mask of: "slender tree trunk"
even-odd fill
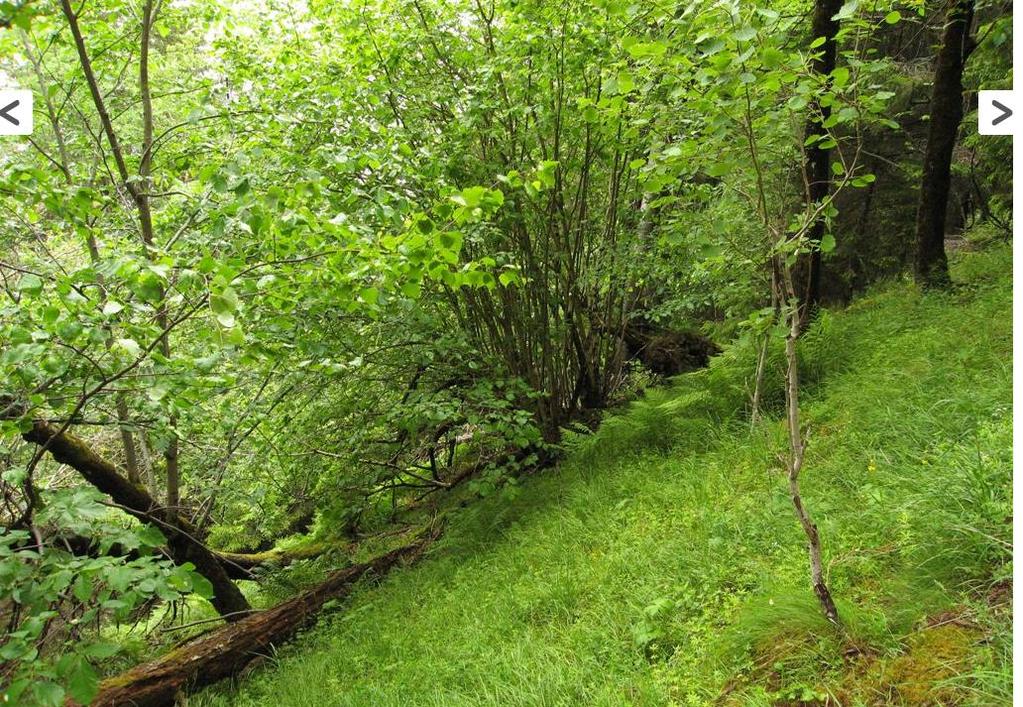
[[[836,36],[841,24],[833,18],[841,9],[844,0],[816,0],[811,27],[812,40],[825,39],[812,63],[812,71],[819,76],[826,77],[836,68],[837,50]],[[799,294],[803,327],[810,320],[819,306],[821,298],[821,252],[817,246],[825,234],[825,221],[822,215],[811,226],[807,236],[814,246],[806,258],[805,287]],[[804,168],[806,197],[809,204],[819,203],[828,197],[831,185],[830,149],[821,147],[822,139],[805,148]],[[823,133],[822,123],[831,115],[831,106],[822,106],[815,100],[809,107],[809,114],[804,130],[804,138]]]
[[[68,185],[72,185],[71,164],[62,128],[58,119],[58,115],[49,92],[40,57],[36,55],[30,42],[28,33],[21,31],[23,46],[33,68],[51,127],[57,144],[61,170]],[[129,426],[130,418],[124,395],[119,392],[116,396],[116,409],[119,426],[119,431],[125,455],[125,466],[129,480],[135,483],[140,482],[136,449],[132,432]],[[94,266],[98,264],[100,258],[98,244],[90,229],[86,236],[86,243],[91,262]],[[107,349],[113,342],[108,338]],[[104,282],[99,278],[101,288]],[[104,290],[103,301],[107,299]]]
[[[761,345],[755,370],[754,385],[751,401],[750,425],[753,430],[759,422],[763,382],[765,375],[770,341],[771,337],[770,332],[764,334],[763,341]]]
[[[974,46],[971,33],[974,11],[974,0],[948,0],[944,31],[936,62],[930,109],[930,121],[916,221],[916,243],[915,278],[918,284],[927,287],[945,287],[951,284],[944,243],[945,238],[947,205],[951,182],[951,163],[959,126],[963,116],[962,75],[966,61]]]
[[[141,147],[142,151],[139,167],[140,185],[135,194],[142,239],[150,259],[156,259],[158,255],[155,249],[154,231],[149,196],[152,187],[151,170],[153,143],[153,112],[149,78],[149,59],[151,32],[155,18],[153,0],[144,0],[140,43],[139,82],[143,134]],[[179,441],[177,435],[177,416],[172,413],[168,424],[171,434],[164,453],[167,493],[167,506],[173,512],[180,512],[180,500]],[[166,330],[168,318],[168,306],[163,292],[161,292],[157,323]],[[161,353],[168,361],[171,356],[169,333],[165,333],[161,341]]]
[[[61,0],[61,8],[70,29],[81,67],[124,188],[136,206],[141,238],[149,257],[155,259],[154,232],[149,197],[153,133],[152,105],[148,75],[149,41],[154,17],[152,0],[144,2],[140,49],[140,62],[139,81],[142,106],[143,135],[139,173],[141,180],[133,180],[95,75],[78,19],[69,0]],[[179,504],[178,442],[176,434],[176,416],[172,415],[169,422],[172,435],[164,454],[166,466],[168,507],[177,512]],[[165,330],[161,341],[161,352],[165,358],[170,359],[170,344],[167,330],[168,312],[166,300],[162,291],[156,322]]]
[[[823,569],[820,538],[817,526],[812,520],[803,502],[799,481],[805,458],[806,443],[800,425],[799,379],[796,343],[801,333],[801,317],[793,285],[791,269],[783,263],[778,263],[783,275],[786,298],[789,305],[786,309],[788,332],[785,345],[786,367],[786,422],[790,447],[786,462],[789,491],[796,515],[807,539],[812,586],[824,613],[828,620],[838,624],[839,620],[838,612],[825,579]]]
[[[129,413],[126,401],[122,393],[118,393],[116,399],[116,409],[119,425],[119,430],[125,455],[125,465],[128,481],[141,485],[142,481],[139,470],[138,457],[131,429],[127,426],[129,422]]]

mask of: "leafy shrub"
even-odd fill
[[[193,592],[209,599],[213,587],[189,564],[177,566],[155,553],[167,541],[155,526],[124,527],[112,522],[98,492],[85,487],[44,493],[45,507],[35,516],[35,522],[60,538],[60,534],[98,538],[93,547],[96,556],[77,556],[58,543],[41,545],[33,534],[24,530],[0,529],[0,596],[5,597],[0,612],[7,629],[0,647],[0,676],[4,684],[0,701],[17,704],[62,705],[67,697],[87,705],[97,690],[98,676],[95,664],[118,653],[119,645],[103,640],[99,630],[101,620],[126,621],[152,601],[174,602]],[[138,552],[136,560],[107,554],[116,543],[122,552]]]

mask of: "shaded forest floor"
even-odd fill
[[[192,697],[191,707],[219,705],[583,705],[1010,704],[1011,698],[1011,260],[1007,247],[955,256],[956,291],[923,295],[906,281],[878,287],[841,312],[825,312],[801,343],[810,437],[803,496],[821,529],[829,578],[846,626],[842,635],[823,620],[809,588],[803,538],[792,512],[777,456],[784,448],[780,351],[775,351],[768,389],[773,415],[751,433],[744,408],[754,349],[739,343],[714,359],[710,368],[681,377],[606,420],[596,434],[570,434],[566,461],[507,492],[482,499],[454,515],[448,532],[422,563],[361,590],[344,606],[234,686],[224,685]]]

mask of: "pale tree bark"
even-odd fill
[[[807,540],[812,587],[827,619],[838,625],[839,615],[824,576],[819,532],[804,504],[799,482],[805,459],[806,442],[800,424],[799,374],[796,344],[802,332],[805,313],[813,310],[808,307],[807,289],[796,287],[792,264],[787,259],[807,246],[815,248],[815,228],[822,223],[824,211],[834,200],[829,172],[827,180],[818,180],[812,175],[819,166],[809,154],[803,161],[803,178],[806,185],[806,226],[794,234],[787,235],[787,226],[773,222],[767,206],[768,197],[753,124],[753,105],[747,88],[746,97],[745,134],[755,181],[755,204],[757,215],[765,233],[765,248],[770,254],[772,302],[777,316],[783,318],[787,331],[785,346],[785,398],[788,453],[780,456],[786,471],[789,494],[798,520]],[[814,36],[831,38],[834,52],[834,39],[838,29],[831,12],[831,0],[819,0],[815,5]],[[815,73],[822,73],[830,63],[833,71],[834,57],[820,57],[814,67]],[[819,105],[811,108],[805,130],[824,130],[815,122],[813,112],[822,109]],[[852,168],[845,166],[846,179],[835,189],[840,190],[847,184]],[[826,188],[818,193],[811,186],[819,182]],[[824,164],[828,164],[831,156],[824,150]]]
[[[824,575],[819,532],[804,504],[799,481],[805,459],[806,439],[801,428],[800,412],[798,359],[796,345],[801,333],[801,312],[793,282],[791,268],[780,262],[779,267],[783,275],[784,294],[787,304],[785,313],[788,330],[785,342],[786,371],[785,376],[786,408],[786,424],[788,436],[789,450],[785,460],[789,493],[796,515],[807,540],[812,587],[827,619],[835,624],[839,623],[839,615]]]
[[[149,196],[152,186],[151,172],[153,141],[153,113],[149,77],[149,59],[151,32],[155,17],[153,0],[144,0],[140,46],[139,81],[143,129],[142,152],[139,169],[140,181],[140,191],[137,198],[142,239],[152,260],[157,257]],[[180,506],[179,442],[177,435],[177,415],[172,413],[169,420],[171,435],[164,453],[167,493],[167,506],[177,513]],[[161,291],[161,302],[157,317],[158,324],[165,329],[168,316],[166,299]],[[169,334],[165,334],[161,341],[161,352],[166,359],[170,360],[171,352]]]

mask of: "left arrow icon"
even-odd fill
[[[0,135],[30,135],[33,130],[33,98],[31,90],[17,89],[0,89]]]
[[[20,105],[20,100],[14,100],[14,101],[0,109],[0,117],[10,122],[16,126],[20,125],[20,121],[8,112]]]

